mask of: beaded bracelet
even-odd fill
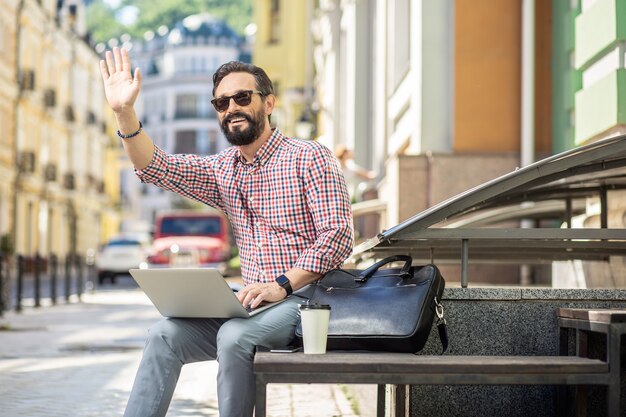
[[[127,139],[132,138],[136,136],[140,133],[141,133],[143,126],[140,120],[139,123],[139,128],[137,131],[130,134],[122,134],[118,129],[117,132],[118,137],[122,138],[123,139]]]

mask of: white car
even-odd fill
[[[108,278],[114,284],[117,275],[127,275],[132,268],[143,268],[147,267],[147,245],[139,239],[120,237],[108,241],[102,248],[96,258],[96,266],[98,274],[98,283],[101,284]]]

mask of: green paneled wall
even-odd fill
[[[617,125],[626,123],[626,69],[619,69],[606,76],[589,87],[576,93],[575,102],[575,124],[576,128],[575,133],[576,144],[583,143],[588,139],[605,131]]]
[[[608,49],[612,49],[617,42],[626,40],[626,1],[622,0],[598,0],[590,9],[581,14],[576,18],[575,35],[575,46],[576,50],[575,59],[575,64],[577,69],[583,69],[594,61],[596,57],[604,55]]]

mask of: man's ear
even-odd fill
[[[271,115],[273,111],[275,104],[276,97],[272,94],[268,94],[270,95],[265,96],[264,104],[265,110],[265,114],[267,115]]]

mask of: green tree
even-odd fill
[[[156,31],[162,25],[172,28],[175,24],[189,15],[206,12],[215,17],[223,19],[238,33],[243,35],[245,27],[251,22],[252,14],[252,0],[161,0],[157,2],[153,0],[122,0],[117,8],[112,8],[99,1],[92,2],[88,7],[87,20],[88,27],[95,42],[104,42],[113,37],[118,37],[124,33],[130,33],[134,38],[141,37],[148,30]],[[120,12],[125,7],[136,7],[139,11],[137,18],[132,24],[127,27],[116,21],[115,25],[111,24],[111,19],[115,20],[116,13]]]
[[[112,38],[118,37],[127,31],[126,27],[116,20],[115,16],[116,10],[105,3],[101,1],[93,1],[87,8],[86,13],[86,17],[88,29],[94,42],[105,42]]]

